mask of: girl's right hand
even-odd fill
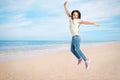
[[[64,2],[64,6],[66,6],[67,2],[69,1],[67,0]]]

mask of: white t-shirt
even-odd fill
[[[69,18],[70,26],[69,25],[70,31],[72,36],[77,35],[79,35],[79,28],[81,20],[82,19],[76,19],[72,20],[70,16]]]

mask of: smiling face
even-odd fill
[[[73,10],[71,14],[72,21],[74,19],[81,19],[81,13],[77,10]]]
[[[78,13],[76,12],[74,12],[73,15],[73,19],[78,19],[79,17]]]

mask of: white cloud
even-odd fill
[[[12,35],[16,36],[19,34],[15,34],[16,32],[20,33],[19,35],[20,36],[30,36],[34,38],[39,36],[45,38],[45,37],[56,36],[65,36],[67,33],[69,36],[69,23],[66,16],[63,5],[64,1],[58,0],[53,1],[41,0],[23,0],[21,1],[9,0],[4,1],[7,2],[8,5],[1,8],[0,7],[0,12],[8,10],[8,13],[3,15],[0,15],[0,18],[5,18],[9,21],[3,24],[0,24],[0,32],[1,30],[5,36],[6,35]],[[81,27],[80,31],[81,30],[83,31],[102,30],[117,30],[117,28],[109,27],[103,27],[111,24],[107,24],[103,21],[108,21],[112,20],[113,17],[120,14],[120,6],[117,0],[96,0],[87,1],[89,0],[82,1],[76,0],[68,0],[68,2],[67,6],[71,12],[74,9],[78,9],[81,11],[82,15],[82,19],[98,22],[103,22],[101,25],[100,28],[92,27],[86,26],[88,27]],[[48,16],[28,18],[26,17],[27,13],[26,12],[30,10],[32,12],[36,11],[39,14],[41,14],[41,10],[45,11],[46,13],[44,14],[47,14],[47,12],[53,14],[53,16]],[[9,14],[9,12],[10,11],[13,13]],[[8,32],[6,33],[2,31],[4,31]],[[19,12],[14,12],[17,11]],[[34,13],[33,15],[35,15]],[[23,32],[21,33],[19,32]],[[9,30],[6,30],[7,29]],[[9,34],[10,33],[12,34]]]
[[[25,26],[28,26],[33,23],[29,21],[24,21],[26,22],[23,21],[21,22],[14,22],[16,23],[12,22],[5,24],[7,23],[0,24],[0,29],[4,29],[3,30],[2,32],[7,29],[12,28],[17,28]]]
[[[25,10],[29,9],[29,8],[34,2],[34,0],[3,0],[1,4],[4,4],[6,6],[2,6],[4,7],[0,9],[0,11],[7,10],[8,11],[21,10]]]
[[[102,25],[98,27],[94,26],[90,26],[82,25],[81,24],[80,31],[84,32],[89,31],[106,31],[104,30],[109,31],[120,31],[120,28],[116,27],[104,26],[102,26]]]
[[[93,0],[91,1],[87,1],[82,3],[81,4],[79,0],[78,3],[79,4],[71,4],[74,5],[69,8],[74,9],[79,9],[81,11],[83,19],[86,19],[96,21],[104,21],[108,20],[113,17],[120,14],[120,8],[119,10],[120,6],[120,2],[119,4],[118,0],[95,0],[97,1]]]

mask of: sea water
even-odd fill
[[[29,41],[18,40],[20,41],[16,40],[11,40],[13,41],[9,40],[1,40],[0,43],[0,60],[14,59],[16,58],[23,57],[36,56],[42,54],[50,53],[54,53],[65,50],[70,51],[71,41],[52,41],[48,40],[47,42],[46,40],[40,41],[31,40],[33,41],[29,40]],[[80,45],[81,48],[86,47],[91,47],[100,45],[105,43],[107,43],[103,41],[101,42],[95,41],[97,42],[93,41],[88,41],[86,42],[82,41]]]
[[[0,42],[0,51],[4,51],[13,50],[22,50],[33,49],[37,49],[37,48],[41,49],[47,47],[53,46],[61,44],[67,44],[70,42],[68,41],[28,41],[18,40],[20,41],[16,40],[11,40],[13,41],[9,40],[3,40],[1,41]]]

